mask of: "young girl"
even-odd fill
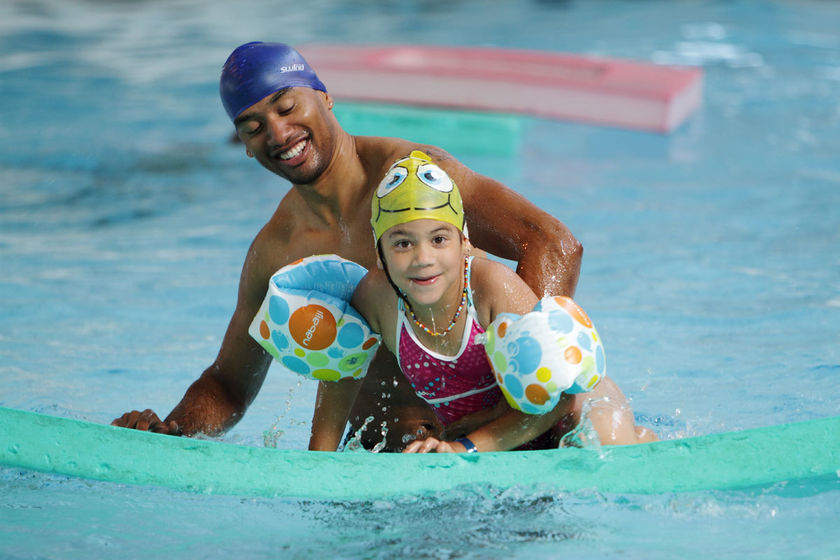
[[[500,313],[525,314],[533,310],[539,299],[514,271],[500,263],[472,255],[459,190],[444,171],[422,152],[416,151],[393,165],[373,196],[371,221],[382,267],[368,272],[358,285],[351,302],[398,360],[400,367],[419,395],[432,405],[445,430],[441,440],[431,437],[409,443],[404,452],[466,452],[557,447],[560,437],[579,424],[586,401],[592,403],[587,414],[602,444],[629,444],[656,440],[654,432],[635,426],[632,412],[621,390],[605,375],[589,393],[563,394],[556,406],[546,414],[527,414],[511,408],[503,397],[483,347],[476,339]],[[324,418],[341,419],[356,389],[347,383],[321,383],[313,428],[313,439],[318,440],[318,429],[334,429],[340,422],[324,422]]]

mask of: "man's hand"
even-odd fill
[[[112,421],[111,425],[126,428],[178,436],[182,436],[182,431],[179,425],[174,421],[165,422],[161,421],[157,414],[149,408],[141,412],[136,410],[124,414],[120,417]]]

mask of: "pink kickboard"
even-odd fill
[[[546,117],[660,132],[671,132],[700,106],[702,93],[702,70],[698,68],[662,66],[650,63],[538,51],[504,49],[398,45],[394,46],[312,45],[303,45],[299,50],[313,67],[332,95],[339,98],[529,114]]]

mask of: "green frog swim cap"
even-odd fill
[[[394,163],[380,183],[372,199],[371,208],[371,223],[377,244],[383,234],[393,226],[421,219],[431,219],[453,224],[460,232],[465,233],[465,220],[462,201],[458,188],[445,171],[432,162],[431,158],[423,152],[414,150],[409,156]]]

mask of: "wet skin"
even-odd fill
[[[237,132],[249,157],[255,158],[264,168],[293,183],[270,219],[257,235],[246,256],[241,275],[236,307],[215,361],[198,378],[163,422],[152,410],[127,412],[112,423],[119,426],[185,435],[222,433],[238,422],[260,390],[272,359],[248,334],[248,327],[263,299],[270,276],[280,267],[312,254],[334,253],[370,268],[377,266],[370,226],[370,198],[391,164],[416,149],[426,152],[459,184],[474,245],[501,257],[518,262],[517,272],[537,294],[572,295],[578,278],[582,247],[563,224],[499,182],[473,172],[439,148],[393,138],[351,136],[342,129],[331,110],[333,99],[326,93],[305,88],[291,88],[268,96],[247,109],[236,122]],[[380,425],[387,423],[386,450],[402,450],[405,438],[439,433],[440,427],[429,407],[413,393],[389,351],[381,350],[363,383],[355,383],[358,395],[349,416],[351,427],[358,430],[368,417],[374,418],[360,438],[368,448],[381,440]],[[324,415],[314,421],[330,426],[320,433],[339,433],[348,419]],[[310,449],[334,450],[340,444],[335,436],[322,440],[310,440]],[[318,399],[325,398],[320,385]]]
[[[380,241],[383,270],[372,270],[362,280],[353,296],[353,305],[383,337],[384,345],[396,356],[398,344],[397,334],[399,313],[419,320],[422,326],[407,320],[406,326],[425,347],[438,354],[453,356],[459,355],[470,320],[467,313],[460,312],[465,279],[463,274],[465,261],[472,248],[453,225],[435,220],[419,219],[394,226],[384,232]],[[465,452],[467,447],[456,438],[467,436],[477,451],[505,451],[525,446],[529,449],[556,448],[568,431],[579,425],[584,415],[603,445],[624,445],[656,440],[655,434],[636,426],[630,404],[612,380],[605,376],[592,391],[582,394],[565,394],[551,411],[538,415],[525,414],[511,408],[502,397],[493,407],[475,411],[446,426],[444,432],[416,438],[404,448],[406,453]],[[503,264],[478,257],[473,260],[469,277],[476,319],[485,330],[499,313],[525,314],[537,304],[536,296],[523,280]],[[348,389],[337,384],[327,385],[333,397]],[[401,311],[398,302],[402,299],[407,308]],[[408,306],[415,311],[414,315],[406,313]],[[334,398],[334,403],[340,404],[341,398]],[[447,374],[441,373],[443,384]]]

